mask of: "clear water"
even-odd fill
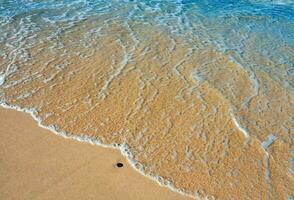
[[[294,0],[243,0],[239,1],[153,0],[148,1],[124,0],[49,0],[45,1],[29,0],[0,0],[0,99],[2,104],[28,109],[33,109],[36,116],[45,127],[55,127],[56,131],[69,135],[86,135],[104,144],[127,144],[132,152],[132,162],[146,174],[152,177],[163,177],[158,179],[173,188],[193,196],[226,199],[283,199],[294,195],[292,165],[294,122]],[[266,149],[262,147],[273,132],[276,137]]]

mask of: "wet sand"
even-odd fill
[[[72,140],[65,139],[55,135],[48,130],[38,127],[37,122],[28,114],[9,109],[0,108],[0,172],[0,199],[20,199],[24,200],[41,199],[94,199],[145,200],[159,199],[178,200],[186,200],[190,199],[159,185],[155,182],[145,177],[134,170],[127,162],[118,150],[100,147]],[[116,167],[118,161],[125,165],[121,168]]]
[[[251,69],[245,67],[212,45],[205,44],[197,37],[178,37],[167,30],[133,21],[121,24],[115,20],[102,29],[98,38],[81,44],[73,43],[76,39],[100,26],[101,20],[90,19],[74,27],[59,44],[50,40],[39,43],[28,51],[31,59],[18,60],[18,55],[23,55],[22,51],[10,54],[0,65],[0,71],[5,74],[0,90],[0,103],[9,107],[15,107],[30,111],[43,125],[63,135],[77,138],[81,140],[109,145],[119,145],[122,150],[129,153],[129,158],[137,169],[165,184],[201,199],[267,199],[284,200],[293,195],[294,181],[291,166],[294,123],[293,117],[294,109],[294,99],[292,93],[283,87],[269,70]],[[257,65],[264,66],[267,62],[260,58]],[[97,164],[93,168],[93,172],[101,170]],[[62,150],[56,150],[50,154],[57,154]],[[74,151],[80,153],[80,148],[76,147]],[[49,151],[56,149],[53,144]],[[88,43],[94,46],[86,48]],[[110,164],[115,166],[115,160]]]

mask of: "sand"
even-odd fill
[[[59,44],[55,40],[39,43],[28,50],[30,59],[21,61],[22,50],[12,52],[0,65],[0,72],[5,74],[4,81],[0,88],[0,103],[31,110],[44,126],[54,128],[57,132],[105,144],[119,144],[130,147],[124,149],[131,152],[131,158],[139,169],[144,169],[144,173],[150,176],[161,177],[162,181],[199,198],[236,199],[266,199],[283,200],[290,196],[294,196],[294,178],[291,168],[291,156],[294,128],[294,99],[292,94],[273,78],[269,70],[249,69],[234,61],[229,54],[224,53],[214,46],[206,44],[193,34],[186,37],[174,35],[163,27],[142,24],[132,20],[125,24],[115,20],[103,28],[103,17],[99,19],[93,18],[81,23],[69,31]],[[102,27],[99,37],[82,43],[75,43],[82,35],[98,28]],[[82,150],[73,145],[72,156],[83,157],[85,155],[73,155]],[[45,28],[39,40],[41,41],[48,36]],[[91,169],[97,173],[101,170],[97,163]],[[65,154],[60,150],[55,150],[55,142],[52,154]],[[267,60],[259,59],[258,65],[265,66]],[[88,158],[88,162],[97,156],[97,152]],[[66,168],[66,172],[70,171],[67,165],[55,168]],[[268,139],[271,135],[276,139],[272,141]],[[52,158],[49,164],[57,162]],[[58,179],[51,179],[56,185]],[[88,169],[80,176],[88,174]],[[14,139],[20,136],[11,134]],[[86,164],[74,166],[75,169]],[[98,182],[93,189],[97,190]],[[68,177],[64,173],[60,177]],[[73,183],[65,183],[67,187]],[[115,165],[116,159],[110,165]]]
[[[36,121],[33,120],[29,114],[24,113],[9,109],[0,108],[0,180],[0,198],[5,200],[14,199],[30,200],[37,199],[93,199],[146,200],[158,199],[179,200],[189,199],[164,187],[135,171],[127,162],[118,150],[105,148],[63,138],[55,135],[49,131],[38,126]],[[125,164],[121,169],[116,166],[117,161]]]

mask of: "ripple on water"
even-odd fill
[[[202,198],[239,199],[286,199],[294,189],[293,179],[287,173],[293,161],[293,150],[291,144],[293,138],[294,122],[293,117],[294,109],[292,68],[293,56],[292,27],[291,12],[276,12],[279,8],[273,4],[266,6],[260,3],[239,1],[233,4],[208,1],[123,1],[53,1],[23,3],[19,1],[18,8],[10,2],[1,5],[0,18],[11,19],[4,22],[0,20],[0,47],[1,51],[0,70],[6,74],[0,75],[0,103],[32,110],[41,123],[64,136],[95,144],[124,146],[121,150],[127,155],[136,168],[165,185],[184,193]]]
[[[0,75],[0,86],[4,84],[5,80],[5,76],[4,75]]]

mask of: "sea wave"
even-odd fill
[[[189,0],[167,1],[130,1],[77,0],[23,1],[0,1],[0,96],[1,104],[26,111],[34,110],[33,115],[43,125],[64,136],[106,146],[127,144],[132,153],[132,163],[145,174],[156,178],[166,185],[197,198],[242,199],[284,199],[293,193],[293,165],[294,93],[294,10],[292,1],[201,1]],[[274,140],[268,141],[274,135]]]

